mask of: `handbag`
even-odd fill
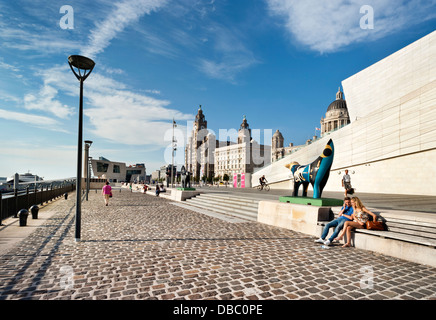
[[[366,223],[366,229],[371,230],[379,230],[384,231],[385,229],[383,223],[384,222],[378,221],[369,221],[369,219]]]
[[[109,197],[112,198],[113,194],[112,196],[112,192],[110,192]]]

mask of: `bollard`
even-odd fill
[[[26,226],[27,224],[28,210],[24,209],[22,209],[18,212],[19,222],[20,227],[22,226]]]
[[[64,195],[65,200],[67,200],[68,196],[68,195],[67,191]]]
[[[32,219],[38,219],[38,217],[39,207],[37,205],[33,205],[30,209],[32,215]]]

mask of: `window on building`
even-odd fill
[[[97,162],[97,172],[107,172],[109,165],[108,163]]]
[[[129,175],[130,173],[130,175],[137,174],[141,174],[141,170],[127,170],[127,174]]]
[[[113,173],[120,173],[120,166],[118,165],[114,165],[113,169]]]

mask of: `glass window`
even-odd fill
[[[120,173],[120,166],[118,165],[114,165],[113,169],[113,173]]]
[[[97,162],[97,172],[107,172],[109,164],[100,162]]]
[[[135,170],[131,169],[133,170],[127,170],[127,174],[131,174],[129,175],[136,174],[141,174],[141,170]]]

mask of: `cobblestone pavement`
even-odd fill
[[[174,299],[218,299],[222,300],[289,299],[341,300],[368,299],[373,300],[396,299],[436,299],[436,269],[421,265],[352,248],[333,247],[329,249],[322,249],[320,245],[314,243],[314,237],[291,231],[254,222],[232,223],[173,205],[171,201],[139,193],[121,192],[116,191],[107,208],[100,194],[90,193],[89,200],[82,203],[82,241],[75,243],[74,236],[75,195],[71,193],[68,200],[60,199],[48,205],[40,212],[40,216],[56,210],[47,223],[39,227],[24,241],[0,257],[0,300],[28,299],[39,300],[126,299],[130,300],[151,299],[167,300]]]

